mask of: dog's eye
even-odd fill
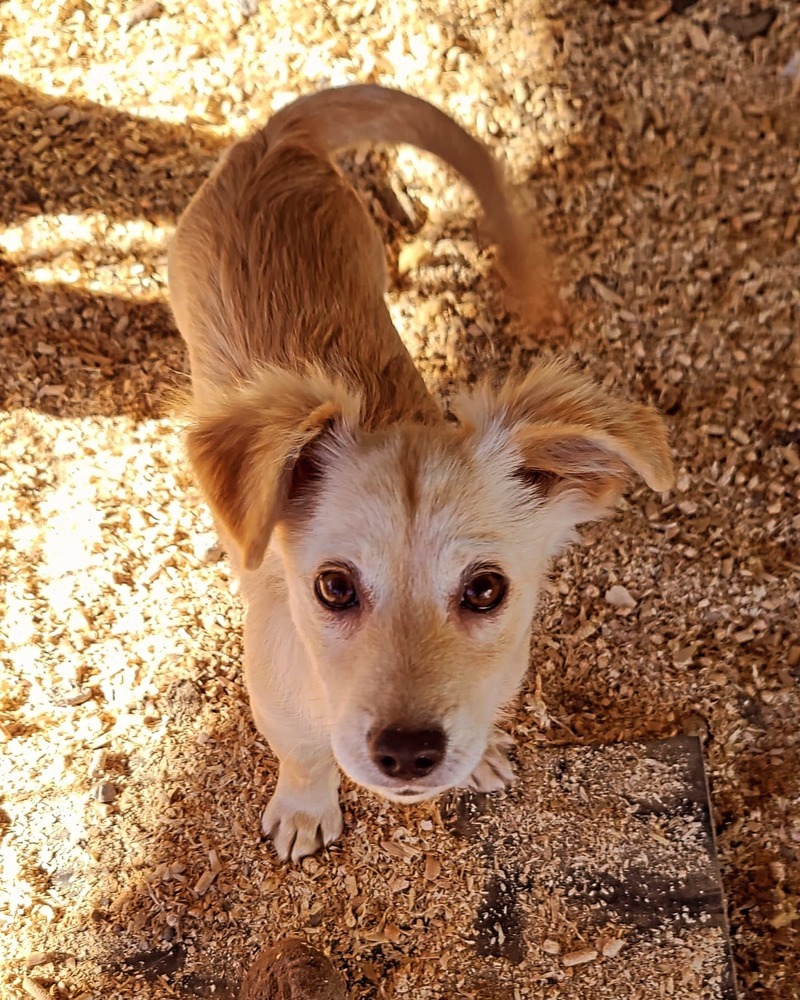
[[[317,575],[314,586],[316,598],[325,606],[337,611],[351,608],[359,604],[357,589],[352,574],[344,569],[339,568],[324,570]]]
[[[461,601],[461,607],[474,612],[485,612],[490,611],[498,607],[505,597],[507,589],[506,579],[499,573],[488,571],[483,571],[478,573],[469,580],[463,590]]]

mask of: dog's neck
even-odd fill
[[[334,333],[320,337],[318,328],[300,335],[295,329],[281,337],[265,338],[256,334],[248,336],[246,323],[228,323],[225,337],[217,337],[210,342],[200,339],[189,344],[190,361],[193,378],[195,405],[201,407],[217,398],[221,389],[251,384],[260,365],[275,366],[302,373],[309,362],[334,382],[343,383],[361,398],[361,425],[366,431],[377,430],[398,423],[440,424],[445,419],[441,407],[428,390],[419,372],[390,325],[385,338],[371,333],[349,338],[349,355],[344,350],[340,338]],[[385,316],[377,315],[371,327],[391,323],[387,312]],[[301,345],[311,352],[305,355],[298,349]]]
[[[387,359],[380,368],[355,372],[351,369],[345,376],[361,395],[362,401],[361,419],[364,430],[375,430],[395,423],[406,422],[429,424],[441,423],[444,419],[440,406],[429,392],[421,376],[408,355],[403,352]]]

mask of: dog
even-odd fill
[[[449,163],[475,189],[513,287],[536,286],[538,252],[526,233],[492,154],[446,115],[419,98],[374,86],[350,86],[305,96],[275,114],[264,128],[230,148],[182,214],[168,255],[171,308],[189,352],[192,402],[187,438],[188,457],[241,580],[245,603],[244,672],[255,723],[280,761],[278,782],[261,820],[281,859],[296,861],[340,837],[339,769],[360,785],[400,803],[417,802],[459,785],[490,792],[511,781],[510,740],[496,725],[501,708],[514,696],[528,667],[531,629],[538,594],[551,557],[573,537],[576,524],[608,513],[634,473],[659,492],[671,486],[673,475],[665,426],[655,409],[614,398],[563,363],[545,362],[495,390],[486,384],[453,400],[448,415],[429,392],[395,331],[385,304],[386,268],[383,243],[357,195],[330,158],[335,150],[364,141],[414,144]]]

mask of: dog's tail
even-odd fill
[[[498,244],[504,269],[526,313],[533,309],[541,320],[544,309],[553,307],[553,286],[548,257],[515,206],[513,197],[497,161],[486,146],[467,132],[446,114],[427,102],[403,92],[374,85],[354,85],[329,89],[301,97],[276,113],[263,129],[268,146],[295,131],[310,135],[330,153],[364,142],[413,145],[440,158],[465,179],[478,197],[491,238]]]

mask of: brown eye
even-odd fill
[[[500,573],[484,571],[478,573],[469,580],[463,590],[461,601],[461,607],[474,612],[488,612],[498,607],[505,597],[507,590],[507,581]]]
[[[325,570],[319,573],[315,581],[314,590],[317,598],[325,607],[338,611],[348,609],[358,605],[358,595],[353,576],[350,572],[344,569],[337,568]]]

